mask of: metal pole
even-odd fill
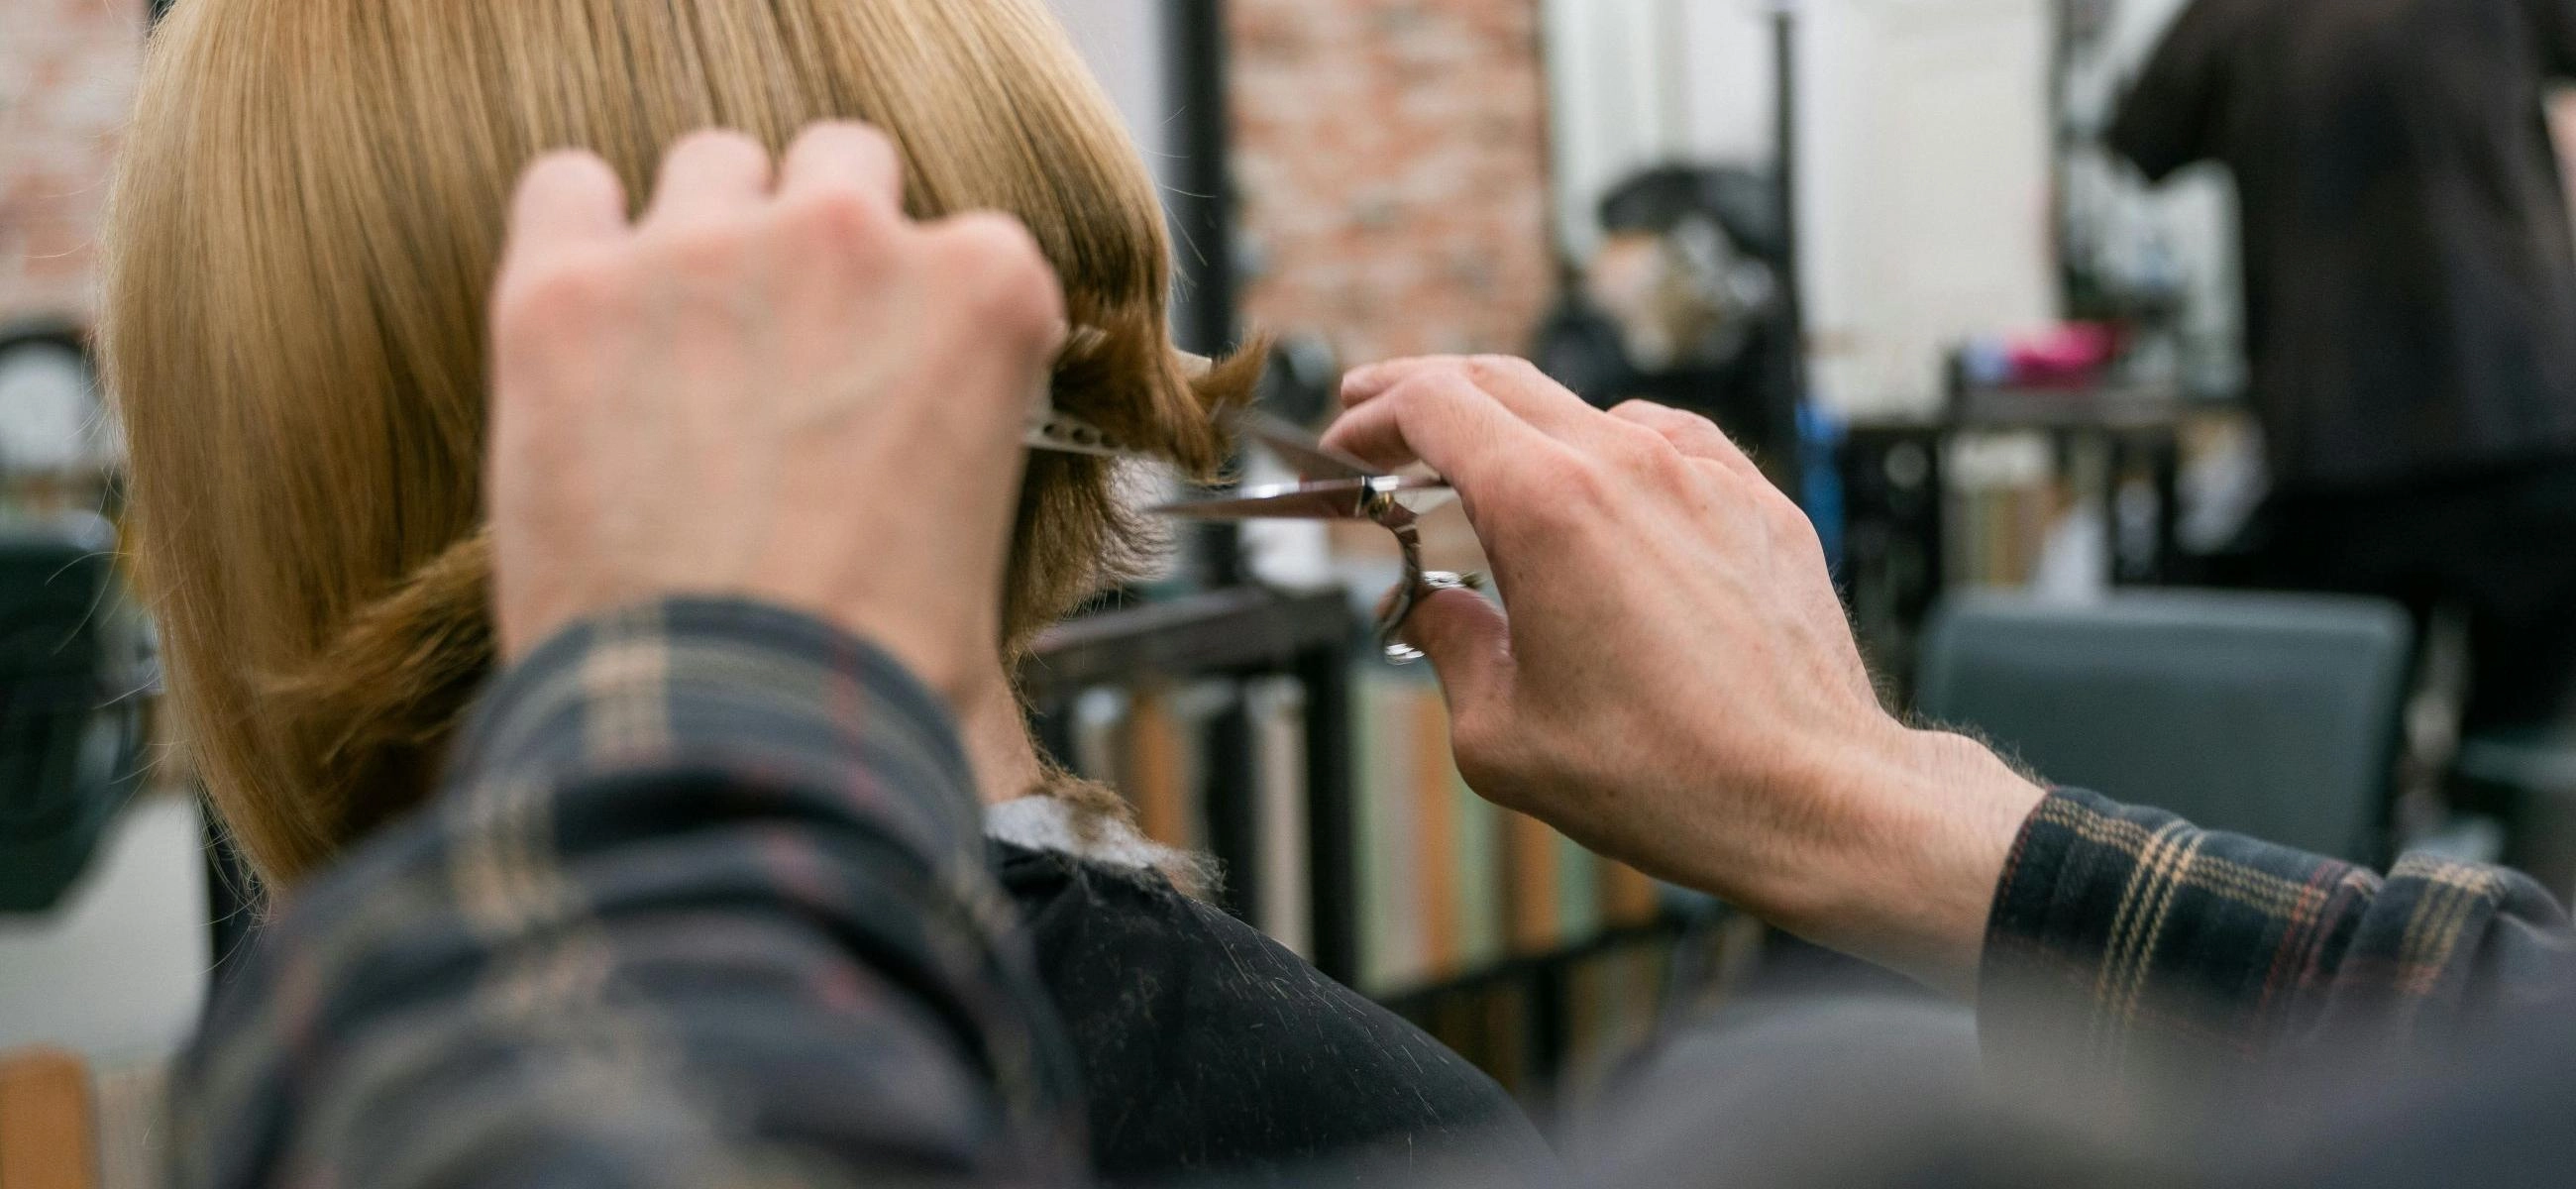
[[[1774,437],[1766,452],[1772,479],[1794,495],[1801,489],[1797,472],[1802,444],[1799,421],[1806,383],[1806,328],[1802,290],[1802,237],[1799,214],[1798,76],[1796,59],[1798,0],[1773,0],[1771,5],[1775,67],[1775,182],[1780,213],[1783,332],[1788,340],[1769,395],[1769,411]]]
[[[1296,662],[1296,674],[1305,690],[1308,842],[1312,959],[1321,972],[1347,985],[1356,983],[1359,964],[1359,925],[1356,802],[1350,715],[1352,692],[1348,654],[1340,645],[1322,645],[1306,648]]]
[[[1227,73],[1226,7],[1222,0],[1187,0],[1165,6],[1170,92],[1178,106],[1170,204],[1179,267],[1174,332],[1184,349],[1218,357],[1234,349],[1239,339],[1238,281],[1234,266],[1235,221],[1230,159],[1231,134]],[[1243,573],[1240,529],[1228,523],[1200,526],[1192,535],[1195,568],[1201,584],[1213,588],[1240,584]]]
[[[1232,185],[1229,166],[1231,137],[1227,71],[1226,7],[1222,0],[1188,0],[1166,6],[1171,92],[1178,106],[1171,214],[1178,241],[1181,286],[1175,329],[1184,348],[1204,354],[1219,354],[1235,346],[1238,336],[1237,281],[1233,265],[1234,219]]]

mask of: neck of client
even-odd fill
[[[1037,793],[1047,778],[1017,698],[1008,681],[987,681],[979,684],[986,692],[959,709],[962,740],[983,803],[989,806]]]

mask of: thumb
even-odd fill
[[[1469,589],[1433,591],[1416,607],[1400,631],[1404,639],[1425,654],[1441,679],[1453,722],[1467,709],[1505,694],[1515,668],[1510,649],[1508,616],[1498,605]]]

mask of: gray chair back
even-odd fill
[[[1923,642],[1916,709],[1934,721],[1974,729],[2051,781],[2171,810],[2199,825],[2361,861],[2379,859],[2412,657],[2414,626],[2402,607],[2373,599],[2207,591],[2122,592],[2099,603],[2065,604],[2000,593],[1955,596],[1936,610]]]

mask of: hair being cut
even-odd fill
[[[498,262],[506,201],[519,169],[546,149],[580,146],[607,158],[640,208],[663,150],[690,130],[732,127],[779,150],[810,121],[866,119],[901,146],[913,216],[996,209],[1025,221],[1062,279],[1073,320],[1103,333],[1054,377],[1057,406],[1201,472],[1223,460],[1217,411],[1245,395],[1260,363],[1247,355],[1193,380],[1166,334],[1170,249],[1151,178],[1111,107],[1039,0],[182,0],[155,34],[112,202],[103,333],[106,374],[130,439],[129,536],[140,588],[163,625],[172,697],[196,769],[245,855],[268,880],[291,882],[427,795],[463,706],[494,665],[481,504],[486,295]],[[1137,559],[1146,542],[1114,497],[1108,463],[1040,454],[1026,476],[1006,597],[1005,656]]]

